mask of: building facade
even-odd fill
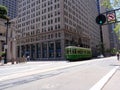
[[[95,23],[95,19],[97,15],[96,0],[47,0],[18,0],[18,12],[17,31],[16,37],[17,41],[17,57],[22,57],[23,55],[27,56],[29,55],[33,61],[33,59],[50,59],[56,59],[54,60],[61,59],[65,59],[65,50],[64,50],[66,46],[73,45],[84,47],[92,48],[93,54],[94,55],[95,55],[97,51],[96,47],[100,42],[100,35],[99,26]]]
[[[115,24],[112,24],[108,26],[110,35],[109,39],[110,37],[110,49],[114,49],[119,50],[120,49],[119,46],[119,37],[117,36],[120,36],[116,34],[114,30],[115,26]]]
[[[4,47],[6,39],[6,29],[5,24],[6,20],[2,19],[0,19],[0,53],[5,51]]]
[[[0,0],[0,4],[6,6],[8,9],[8,15],[10,18],[11,19],[15,18],[17,15],[17,0]]]

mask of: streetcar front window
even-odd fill
[[[71,49],[69,49],[69,55],[71,53]]]
[[[69,50],[67,48],[66,53],[69,54]]]

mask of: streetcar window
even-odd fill
[[[69,49],[69,54],[71,54],[71,49]]]
[[[68,49],[67,54],[71,53],[70,52],[70,49]]]
[[[83,54],[83,51],[81,49],[81,54]]]
[[[79,50],[79,54],[82,54],[82,50]]]
[[[67,55],[69,52],[68,48],[66,51]]]
[[[76,54],[76,49],[71,49],[71,53],[73,54]]]
[[[84,54],[86,54],[86,51],[84,51]]]
[[[74,49],[74,53],[76,54],[76,49]]]
[[[83,55],[85,53],[83,49],[82,51]]]
[[[74,54],[74,49],[72,49],[72,53]]]
[[[90,51],[87,51],[88,54],[90,54]]]

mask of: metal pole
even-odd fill
[[[100,25],[100,32],[101,44],[101,52],[103,56],[105,56],[104,49],[103,36],[102,29],[102,25]]]
[[[6,40],[5,44],[6,42],[5,46],[6,44],[5,53],[5,59],[4,64],[7,64],[8,60],[7,62],[7,42],[8,34],[8,30],[9,20],[7,20],[6,26],[7,24],[6,33]]]

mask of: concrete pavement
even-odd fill
[[[115,61],[116,63],[113,64],[112,66],[115,66],[115,68],[113,68],[113,70],[110,71],[107,75],[105,75],[105,77],[102,77],[100,81],[98,81],[98,83],[102,81],[102,84],[103,84],[102,89],[101,88],[98,88],[98,86],[96,86],[97,88],[91,90],[120,90],[119,86],[120,86],[120,67],[119,66],[120,66],[120,61],[118,61],[117,60]],[[11,65],[11,63],[5,64],[4,66],[9,66],[9,65],[14,66],[19,64],[14,64],[14,65]],[[37,62],[27,62],[26,64],[33,64],[33,63],[37,63]],[[43,63],[46,63],[46,62],[38,62],[39,63],[43,64]],[[68,68],[69,66],[67,66]],[[105,81],[105,79],[107,80]],[[103,83],[103,81],[105,82]],[[110,58],[113,59],[113,58]],[[47,63],[49,63],[47,62]],[[57,68],[57,69],[59,69]],[[24,63],[23,64],[24,64]],[[60,68],[60,67],[59,68]],[[51,69],[50,69],[51,70]],[[83,83],[83,82],[82,82]]]
[[[98,81],[90,90],[120,90],[120,61],[115,61],[118,63],[114,65],[116,67],[114,69],[110,71],[107,75],[102,78],[100,78],[102,79]]]
[[[117,62],[119,63],[115,65],[118,66],[119,66],[119,67],[113,75],[107,82],[104,86],[102,90],[120,90],[120,61]]]

